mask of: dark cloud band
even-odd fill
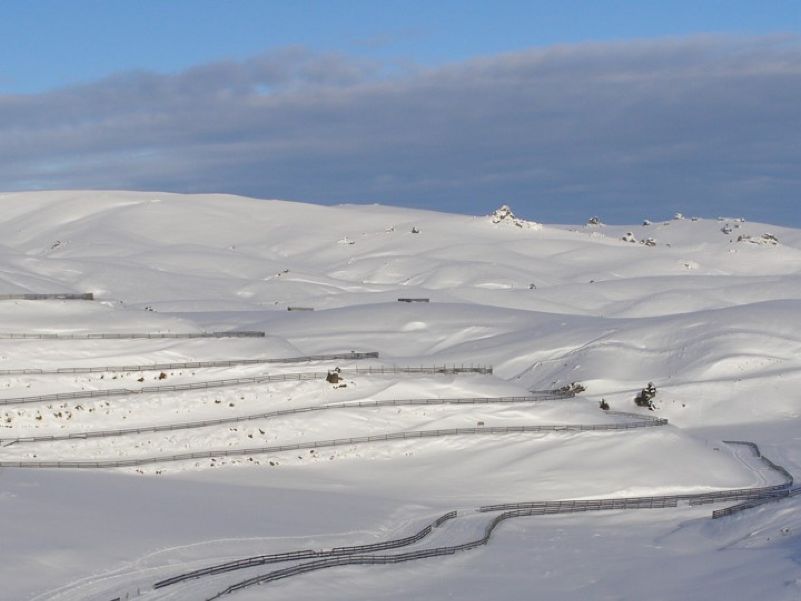
[[[703,37],[686,39],[563,46],[485,58],[437,69],[407,69],[398,74],[380,65],[293,48],[245,61],[205,65],[178,74],[126,73],[91,84],[26,96],[0,96],[0,189],[115,188],[226,192],[324,202],[379,202],[483,213],[504,200],[535,219],[576,221],[596,212],[610,221],[629,221],[676,210],[712,215],[726,213],[801,225],[801,212],[795,208],[801,192],[801,45],[795,37],[749,38]]]

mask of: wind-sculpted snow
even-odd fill
[[[127,193],[51,193],[4,198],[21,206],[0,222],[0,233],[9,249],[40,258],[40,263],[25,265],[33,277],[60,278],[48,265],[56,260],[69,268],[69,286],[98,291],[98,296],[166,307],[189,306],[185,290],[192,290],[192,303],[201,302],[244,309],[294,305],[327,308],[365,302],[364,292],[394,296],[430,296],[437,301],[476,302],[523,309],[591,314],[651,316],[787,297],[787,285],[751,287],[746,279],[797,275],[801,240],[796,230],[737,221],[734,236],[721,233],[727,222],[678,220],[628,228],[615,226],[519,228],[480,219],[382,207],[325,207],[218,196],[183,197],[169,194]],[[769,230],[780,239],[779,246],[767,247],[735,241],[741,235],[760,236]],[[619,239],[629,229],[637,239],[655,238],[657,246],[632,245]],[[742,285],[729,285],[721,295],[720,274],[739,277]],[[684,288],[689,306],[668,293]],[[417,288],[431,294],[408,294]],[[353,245],[336,244],[347,237]]]
[[[160,598],[148,585],[172,576],[249,557],[280,555],[282,549],[333,549],[367,537],[367,544],[401,540],[427,525],[419,521],[458,507],[460,514],[398,552],[368,551],[347,556],[298,558],[271,574],[256,567],[164,587],[166,599],[206,599],[241,582],[262,582],[354,561],[383,565],[453,552],[460,545],[483,545],[486,524],[506,512],[503,544],[457,561],[407,563],[402,570],[334,570],[239,593],[244,601],[268,592],[277,599],[529,598],[533,592],[546,599],[635,598],[654,589],[670,601],[704,595],[733,600],[796,598],[801,590],[794,558],[801,525],[801,506],[788,483],[801,469],[798,392],[801,380],[801,231],[737,218],[644,218],[640,225],[604,225],[605,215],[579,225],[551,225],[519,221],[508,208],[476,217],[376,206],[319,206],[218,195],[72,191],[11,194],[0,197],[0,331],[22,336],[0,338],[0,465],[119,469],[5,469],[0,488],[0,597],[41,601],[106,601],[124,595]],[[380,366],[409,365],[409,372],[357,373],[357,360],[381,356]],[[726,439],[755,440],[775,462],[755,461],[747,447],[721,444]],[[653,382],[653,412],[635,407],[633,398]],[[597,499],[607,508],[665,507],[666,512],[595,511]],[[195,337],[205,332],[265,332],[265,337]],[[541,391],[581,390],[579,396],[546,402]],[[510,519],[549,512],[572,507],[570,518]],[[494,366],[464,372],[418,369],[431,366]],[[714,522],[702,503],[724,500],[739,504],[717,508]],[[271,357],[316,361],[307,368],[272,362]],[[516,506],[470,514],[461,507]],[[91,294],[94,302],[77,302],[66,294]],[[186,336],[126,338],[131,333]],[[743,560],[742,548],[760,548]]]

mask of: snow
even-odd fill
[[[0,406],[0,440],[251,416],[277,410],[373,400],[519,396],[580,381],[588,390],[577,398],[527,403],[340,408],[177,430],[92,439],[0,444],[0,461],[128,458],[456,427],[601,424],[623,419],[597,409],[602,397],[617,411],[669,418],[669,426],[620,431],[523,433],[402,440],[264,455],[195,460],[98,471],[0,469],[0,600],[44,600],[205,599],[236,581],[268,571],[269,566],[154,591],[151,583],[174,574],[242,556],[374,542],[408,535],[447,510],[458,509],[461,516],[413,548],[463,542],[481,533],[488,516],[473,512],[481,504],[697,493],[776,484],[777,474],[725,440],[753,440],[771,458],[801,477],[801,402],[801,230],[735,219],[683,219],[639,225],[547,225],[519,220],[507,205],[489,216],[472,217],[380,206],[321,206],[218,195],[69,191],[4,194],[0,200],[0,294],[93,292],[97,301],[0,301],[0,333],[63,333],[266,331],[266,338],[75,340],[0,339],[0,370],[136,365],[378,351],[379,359],[245,365],[159,371],[0,375],[0,398],[204,381],[374,366],[493,365],[494,374],[347,374],[341,386],[318,380],[262,383],[212,389]],[[338,567],[236,593],[232,598],[321,599],[528,599],[636,598],[656,595],[665,599],[797,599],[801,592],[801,495],[712,522],[710,506],[530,517],[503,523],[487,547],[452,556],[388,566]],[[656,413],[634,407],[633,397],[650,380],[657,386]],[[397,298],[430,298],[431,303],[400,303]]]

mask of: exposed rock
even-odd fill
[[[541,229],[542,226],[539,223],[518,218],[512,211],[508,205],[502,205],[489,216],[492,223],[495,224],[508,224],[519,228],[536,229]]]

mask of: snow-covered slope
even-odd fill
[[[139,307],[145,304],[164,310],[281,308],[302,302],[322,309],[424,294],[440,301],[458,301],[536,311],[613,316],[653,316],[795,297],[801,253],[801,235],[797,230],[735,221],[678,220],[633,228],[604,226],[568,227],[519,227],[505,219],[493,224],[493,217],[471,217],[375,206],[326,207],[276,201],[259,201],[225,196],[124,193],[48,193],[4,195],[2,221],[2,285],[10,291],[91,290],[99,296]],[[629,230],[638,240],[655,239],[656,247],[622,241]],[[779,244],[756,244],[766,232],[778,237]]]
[[[654,416],[633,404],[634,395],[650,380],[657,385],[656,415],[670,419],[668,426],[627,431],[551,432],[445,437],[147,465],[96,475],[2,470],[0,482],[0,572],[11,599],[104,599],[118,590],[147,599],[192,599],[215,592],[218,582],[161,595],[147,588],[147,569],[120,567],[164,547],[202,546],[202,553],[171,552],[141,561],[161,574],[207,559],[312,547],[312,542],[264,537],[338,536],[339,544],[352,544],[344,529],[382,538],[439,511],[496,502],[694,493],[773,484],[777,477],[719,441],[732,438],[757,441],[765,453],[801,476],[801,400],[801,231],[734,219],[678,219],[635,226],[556,226],[518,220],[507,207],[490,216],[463,216],[378,206],[321,206],[227,196],[110,192],[45,192],[0,195],[0,294],[92,292],[96,301],[0,300],[0,375],[0,399],[295,374],[364,367],[493,365],[495,374],[349,374],[337,385],[318,379],[246,383],[218,388],[0,405],[0,461],[137,459],[186,452],[248,448],[447,428],[608,424],[620,420],[597,409],[602,397],[616,410]],[[737,549],[748,534],[779,528],[782,534],[755,560],[751,578],[758,580],[766,562],[800,555],[801,507],[792,499],[728,519],[737,529],[705,525],[709,511],[668,510],[653,523],[625,514],[603,522],[606,534],[627,531],[609,562],[586,566],[507,563],[503,585],[464,584],[463,572],[495,564],[493,546],[503,546],[503,531],[478,559],[437,560],[434,567],[343,568],[270,585],[281,598],[314,598],[336,590],[336,598],[444,598],[470,590],[479,598],[524,598],[538,585],[554,599],[636,597],[643,581],[593,577],[658,539],[677,566],[705,564],[683,587],[663,584],[664,598],[696,598],[698,583],[715,577],[731,598],[747,598],[741,577],[724,579],[733,561],[716,546]],[[577,399],[500,404],[379,406],[332,409],[257,418],[260,414],[347,402],[521,396],[578,381],[588,389]],[[353,351],[379,352],[379,359],[277,363],[149,370],[37,373],[78,368],[297,357]],[[229,330],[266,331],[265,338],[13,339],[10,334],[191,334]],[[19,438],[191,423],[223,419],[218,425],[128,434],[105,438],[27,442]],[[514,549],[529,552],[538,528],[553,529],[552,517],[513,526]],[[568,557],[572,540],[601,518],[557,518],[571,533],[551,553]],[[199,494],[229,499],[236,515],[210,507],[176,515]],[[799,594],[801,584],[782,563],[774,596]],[[377,590],[394,569],[415,576],[408,590]],[[254,490],[260,499],[276,498],[268,520],[244,498]],[[294,527],[323,499],[338,509]],[[546,571],[587,583],[577,588],[555,586]],[[446,566],[445,584],[434,586],[437,565]],[[115,580],[89,577],[111,569],[121,570]],[[136,513],[137,529],[114,527]],[[80,578],[88,579],[57,594],[51,590]],[[141,525],[141,513],[154,513],[151,525]],[[57,501],[63,493],[74,505],[68,510]],[[107,487],[129,490],[122,498]],[[398,298],[431,300],[403,304]]]

